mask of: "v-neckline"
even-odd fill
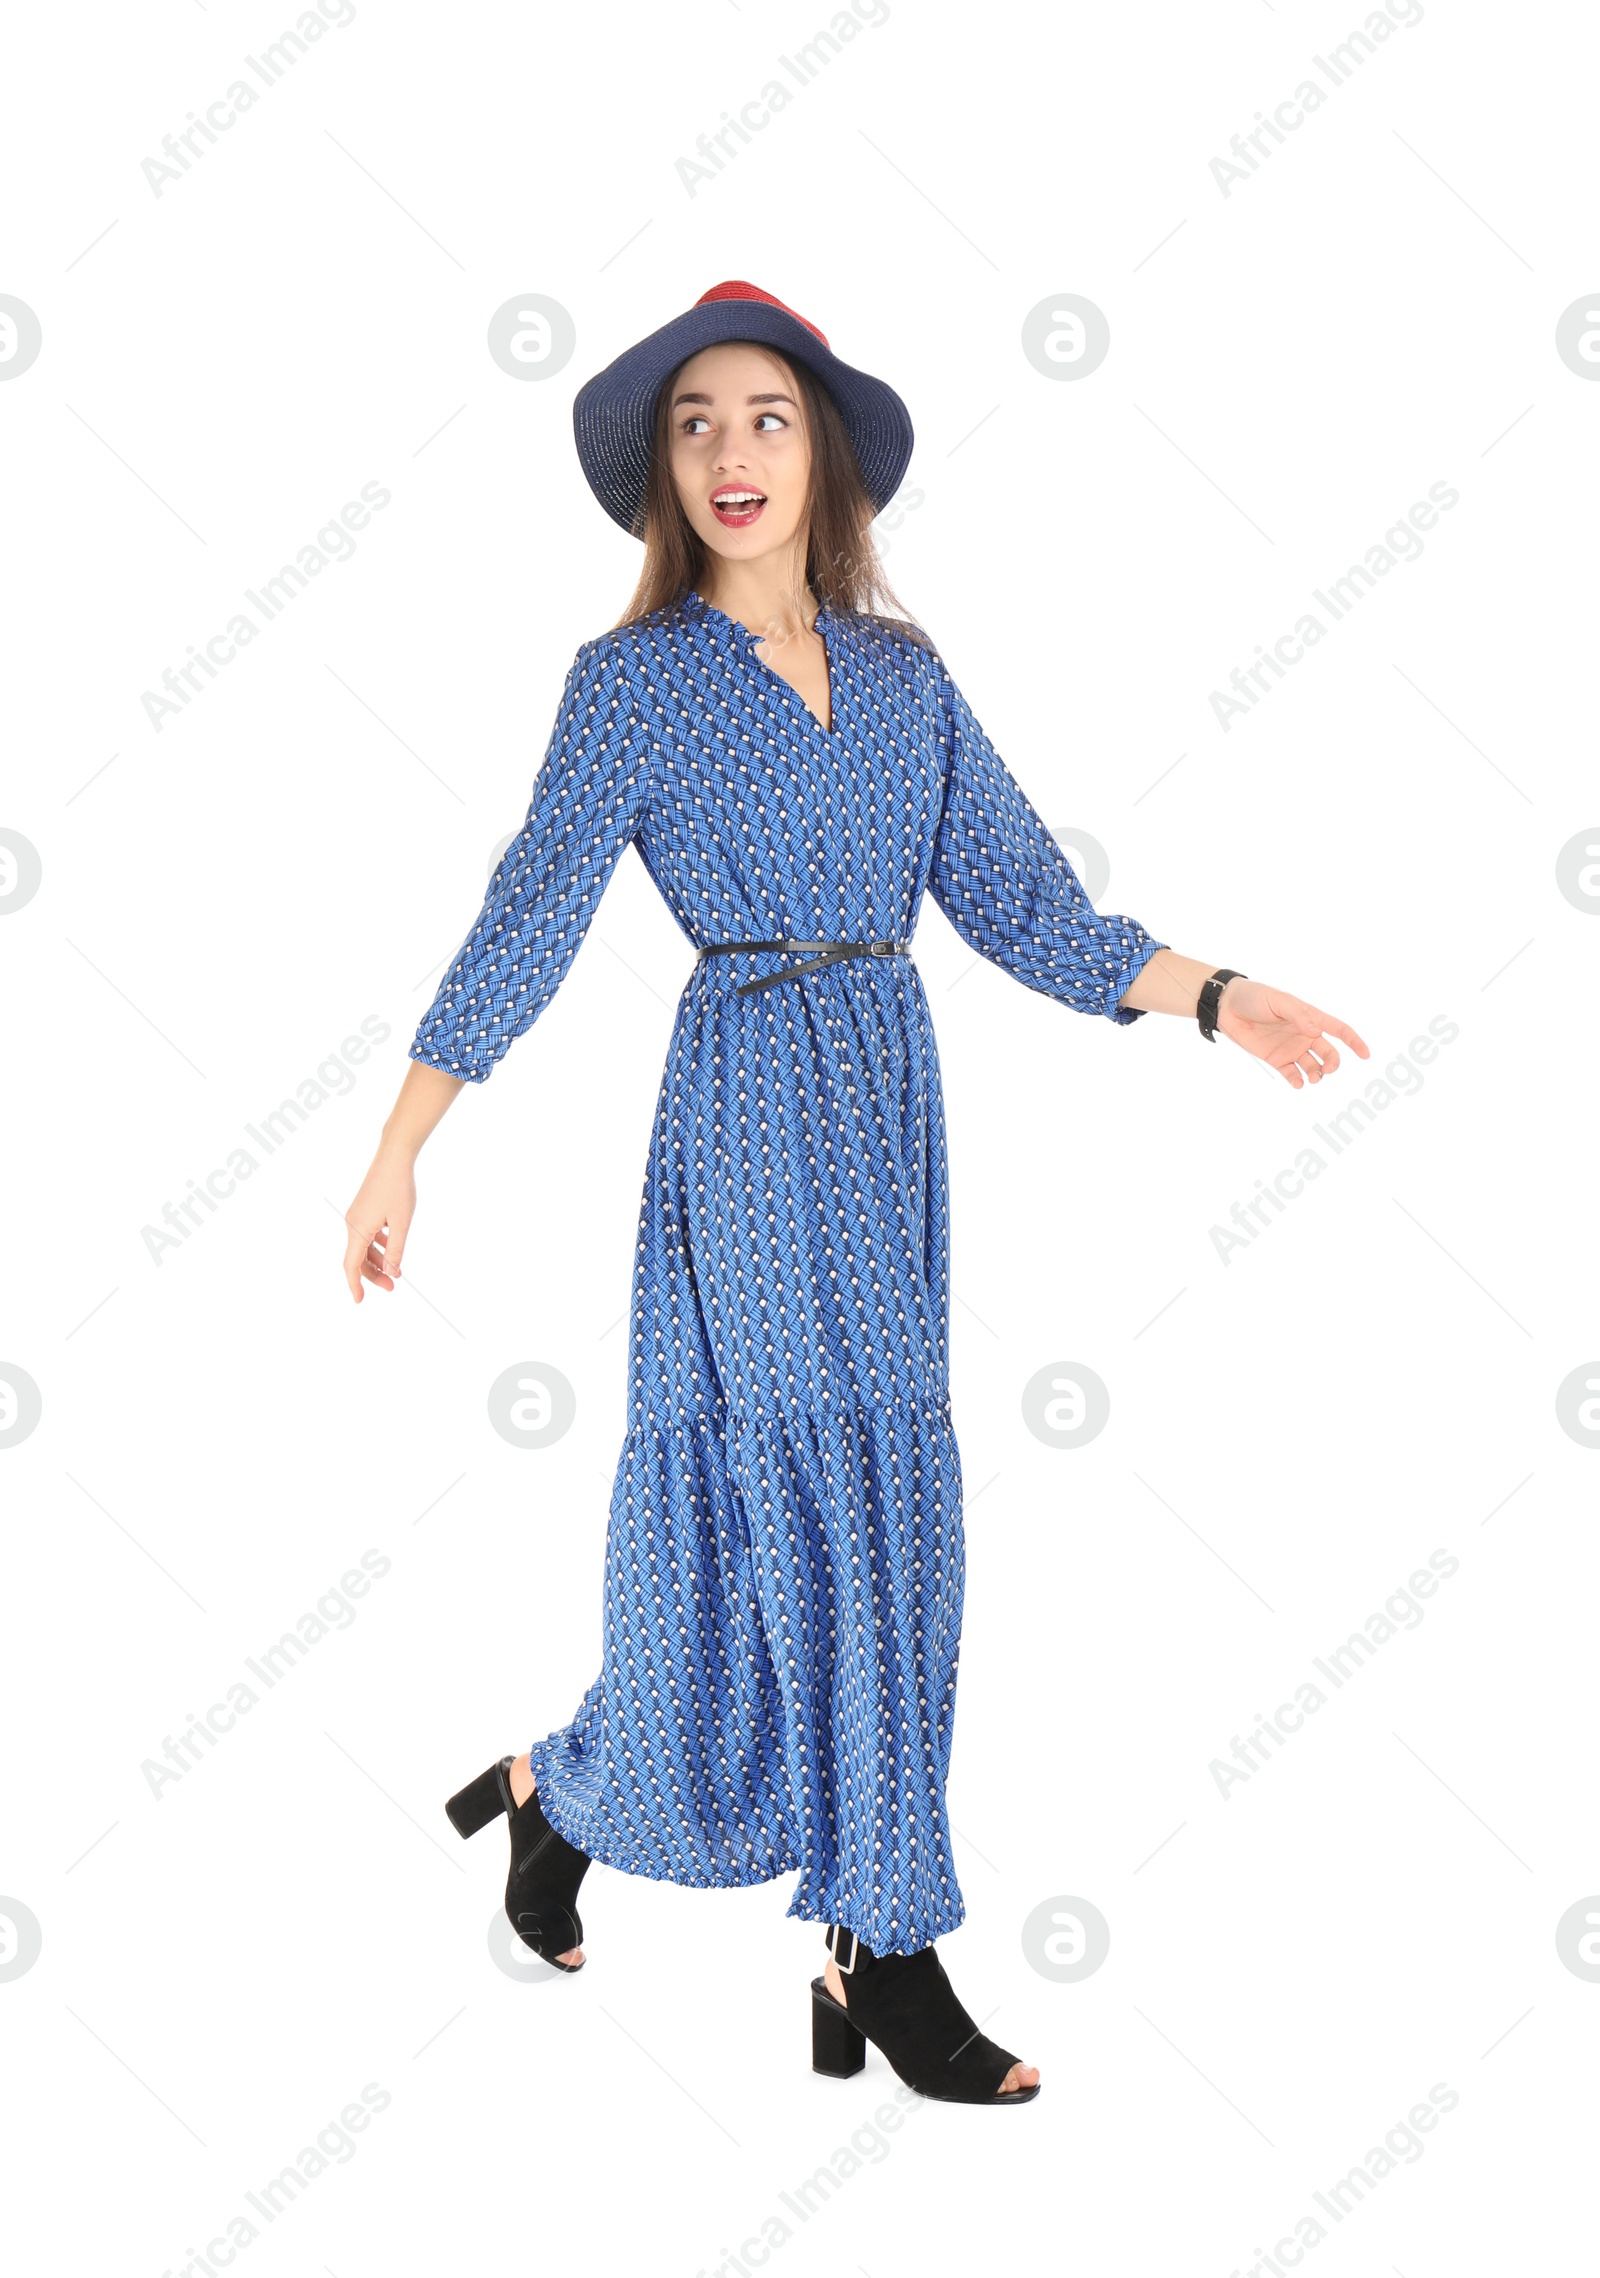
[[[838,679],[828,633],[833,614],[825,603],[820,604],[810,627],[822,642],[828,671],[830,725],[825,727],[820,718],[793,683],[754,653],[756,645],[767,639],[767,635],[752,630],[690,588],[692,603],[707,616],[719,619],[729,632],[743,641],[751,661],[803,711],[818,737],[830,744],[836,741],[839,733]]]

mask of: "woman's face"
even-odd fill
[[[811,452],[796,386],[786,367],[765,349],[726,342],[690,358],[670,383],[670,468],[689,521],[711,553],[740,562],[781,555],[786,573],[798,538],[801,563]]]

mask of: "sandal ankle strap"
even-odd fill
[[[838,1923],[831,1923],[826,1926],[825,1944],[842,1977],[854,1975],[859,1967],[872,1963],[877,1958],[850,1927]],[[846,1939],[850,1957],[847,1964],[844,1957]]]

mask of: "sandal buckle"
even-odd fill
[[[853,1929],[848,1930],[852,1943],[850,1965],[845,1965],[840,1957],[838,1940],[840,1931],[848,1926],[831,1922],[827,1930],[825,1943],[836,1964],[841,1976],[854,1974],[860,1941]]]

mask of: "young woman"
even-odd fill
[[[1039,2073],[978,2031],[934,1951],[964,1917],[945,1804],[964,1587],[961,1466],[948,1401],[948,1173],[937,1045],[910,945],[925,888],[973,949],[1058,1003],[1128,1025],[1150,1010],[1195,1017],[1301,1086],[1368,1048],[1347,1026],[1287,992],[1172,951],[1131,918],[1100,915],[921,630],[894,609],[869,533],[911,456],[912,423],[894,390],[836,358],[818,328],[753,285],[721,284],[583,386],[573,411],[583,471],[608,514],[646,546],[639,588],[621,621],[577,650],[527,815],[409,1048],[411,1064],[348,1222],[347,1283],[394,1290],[414,1210],[417,1151],[466,1083],[481,1083],[550,1002],[630,841],[698,954],[675,1013],[645,1178],[633,1283],[627,1427],[610,1508],[600,1673],[570,1722],[484,1772],[445,1807],[463,1837],[504,1813],[512,1836],[506,1912],[532,1951],[565,1972],[584,1965],[578,1889],[589,1861],[700,1887],[743,1885],[799,1871],[788,1915],[826,1924],[827,1962],[811,1986],[814,2065],[844,2077],[861,2068],[870,2038],[907,2083],[937,2100],[1018,2106],[1038,2095]]]

